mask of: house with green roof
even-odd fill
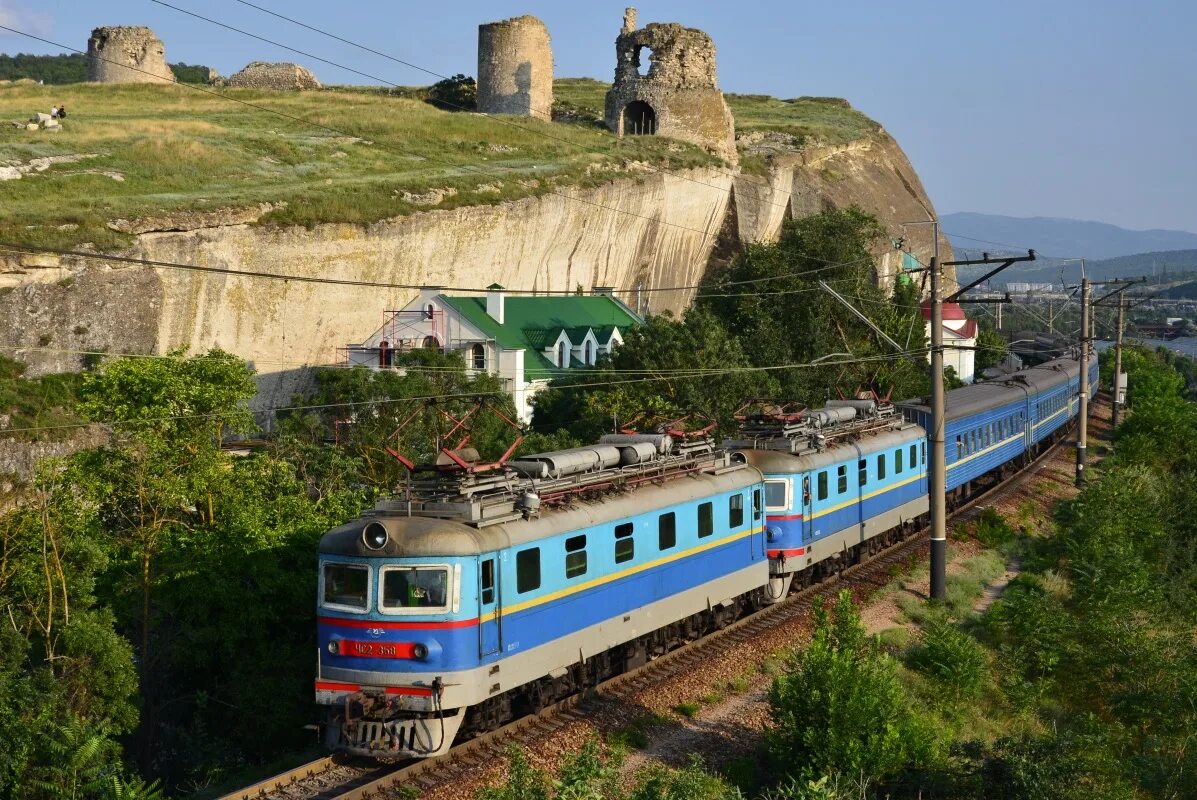
[[[437,289],[427,289],[402,309],[387,312],[387,321],[365,341],[347,346],[349,364],[381,369],[394,368],[394,353],[416,348],[435,347],[447,352],[462,352],[468,369],[498,374],[511,394],[522,422],[531,421],[531,398],[554,378],[596,363],[598,356],[609,353],[622,342],[626,331],[644,320],[615,296],[612,289],[597,286],[590,294],[554,295],[513,295],[497,284],[492,284],[484,295],[448,295]]]

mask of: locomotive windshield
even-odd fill
[[[368,610],[369,569],[363,566],[344,564],[325,564],[323,576],[323,605],[341,608],[348,610],[363,611]]]
[[[449,582],[447,569],[443,567],[415,566],[403,566],[401,567],[385,567],[382,572],[381,610],[386,611],[399,611],[407,609],[443,609],[447,607]]]

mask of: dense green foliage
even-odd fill
[[[583,441],[635,419],[675,417],[691,413],[716,418],[724,435],[734,430],[733,412],[748,398],[783,398],[820,406],[830,391],[852,392],[870,389],[902,399],[927,393],[923,324],[914,285],[900,284],[891,298],[877,288],[871,248],[882,233],[875,219],[854,207],[786,222],[778,244],[750,246],[727,269],[709,277],[695,304],[680,320],[668,315],[650,316],[644,325],[629,332],[621,346],[595,366],[554,382],[552,389],[535,397],[534,427],[546,433],[565,427]],[[909,357],[899,356],[818,285],[824,280],[910,352]]]
[[[477,96],[477,85],[474,78],[460,73],[437,82],[430,87],[427,94],[427,101],[440,108],[454,111],[471,110],[475,107]]]
[[[25,378],[26,365],[0,354],[0,419],[4,419],[0,429],[13,429],[7,434],[32,441],[61,438],[75,432],[80,419],[75,413],[80,375],[76,373],[47,374],[34,379]],[[16,429],[30,429],[23,432]]]
[[[43,82],[47,84],[65,84],[80,83],[87,80],[87,55],[80,53],[53,55],[18,54],[14,56],[0,54],[0,80],[16,80],[25,79]],[[205,66],[180,63],[169,65],[177,80],[186,83],[207,83],[209,71]]]
[[[887,779],[910,767],[929,763],[935,754],[936,740],[927,723],[912,711],[896,673],[897,663],[880,649],[877,640],[868,638],[848,592],[844,591],[830,613],[821,603],[816,606],[814,636],[809,644],[795,653],[788,669],[775,679],[769,694],[773,723],[766,736],[766,746],[777,774],[809,780],[828,775],[862,776],[868,781]]]

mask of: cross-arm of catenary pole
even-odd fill
[[[1135,279],[1116,279],[1102,282],[1103,286],[1117,285],[1118,287],[1090,303],[1094,306],[1100,305],[1104,301],[1117,295],[1128,289],[1134,285],[1146,282],[1147,277],[1143,277]]]
[[[888,335],[865,315],[853,306],[825,282],[821,280],[817,284],[824,290],[876,333],[878,337],[900,354],[905,356],[921,366],[925,363],[917,356],[909,355],[908,350],[900,345]]]
[[[988,253],[983,253],[983,259],[975,259],[944,262],[941,266],[968,266],[992,264],[999,264],[994,269],[968,284],[962,287],[946,298],[944,302],[958,302],[964,293],[988,280],[1014,263],[1035,261],[1037,257],[1035,251],[1030,249],[1027,256],[1011,257],[1003,257],[996,259],[991,259]]]

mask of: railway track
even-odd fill
[[[405,791],[420,794],[458,779],[481,765],[501,757],[511,744],[533,744],[587,716],[595,702],[631,696],[695,669],[716,656],[744,644],[773,629],[808,615],[817,598],[832,598],[845,583],[887,575],[891,567],[903,564],[926,548],[928,529],[924,529],[826,580],[790,595],[786,600],[741,618],[728,626],[552,706],[456,746],[443,756],[395,765],[382,765],[357,759],[321,758],[218,798],[222,800],[378,800]],[[950,513],[949,520],[969,520],[981,506],[1014,490],[1037,474],[1068,441],[1075,422],[1054,444],[1010,478],[970,498]]]

